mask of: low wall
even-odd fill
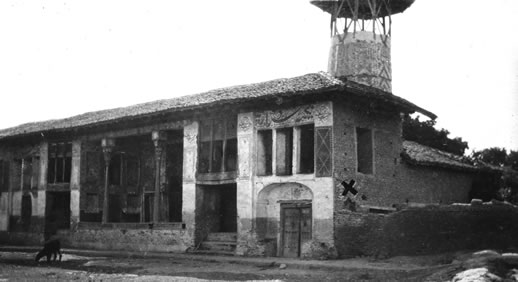
[[[156,226],[151,229],[145,225],[141,224],[138,226],[127,227],[121,226],[102,226],[99,224],[82,224],[85,225],[73,230],[58,230],[57,234],[51,237],[60,239],[63,247],[68,248],[110,250],[144,251],[163,252],[185,252],[188,248],[193,246],[193,241],[192,237],[186,229],[181,226]],[[44,241],[44,232],[12,231],[8,232],[0,232],[0,244],[19,245],[42,245]]]
[[[337,213],[335,219],[335,245],[340,257],[359,256],[365,255],[386,257],[400,255],[419,255],[462,250],[481,249],[513,250],[518,247],[518,208],[510,205],[497,205],[486,204],[477,206],[465,205],[431,206],[420,208],[409,208],[386,215],[373,214],[342,211]]]
[[[93,249],[110,250],[152,251],[159,252],[185,252],[192,244],[192,238],[185,229],[158,228],[156,229],[132,228],[107,228],[81,227],[74,231],[64,230],[59,230],[57,235],[62,241],[64,247]]]
[[[0,244],[23,245],[41,245],[45,241],[44,224],[45,222],[43,217],[36,216],[32,216],[28,222],[23,222],[20,216],[9,216],[9,231],[0,231]]]
[[[45,241],[43,233],[25,232],[16,232],[0,231],[0,245],[28,246],[37,246],[42,245]]]

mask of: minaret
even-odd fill
[[[391,16],[404,11],[411,6],[414,0],[311,0],[312,4],[320,8],[331,15],[331,25],[330,23],[332,41],[330,51],[328,66],[328,72],[338,78],[342,78],[371,86],[390,92],[392,76],[391,71],[390,48],[391,26],[392,21]]]

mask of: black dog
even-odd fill
[[[47,262],[51,262],[51,257],[53,254],[54,258],[54,261],[56,261],[58,253],[59,255],[59,260],[60,262],[62,258],[62,254],[60,250],[60,243],[59,239],[53,239],[48,241],[44,244],[44,248],[36,255],[35,260],[37,262],[44,256],[48,257],[47,258]]]

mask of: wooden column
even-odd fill
[[[154,144],[155,150],[155,185],[153,211],[153,222],[157,224],[160,220],[160,180],[160,168],[165,137],[164,132],[156,131],[152,131],[152,139]]]
[[[114,139],[107,138],[103,138],[102,141],[102,148],[105,164],[105,174],[104,191],[103,206],[102,223],[107,223],[108,221],[108,212],[109,207],[108,205],[109,193],[108,188],[109,190],[109,167],[111,159],[113,148],[115,144],[115,143]]]

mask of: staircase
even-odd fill
[[[237,233],[219,232],[217,233],[210,233],[205,240],[201,243],[199,247],[195,252],[198,253],[220,255],[234,255],[237,243]]]

